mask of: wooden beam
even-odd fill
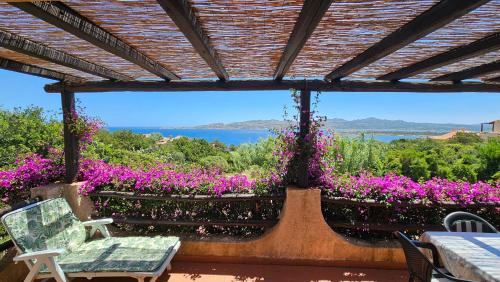
[[[500,60],[494,62],[474,67],[460,71],[444,75],[431,79],[431,81],[453,81],[457,82],[462,80],[476,77],[480,75],[484,75],[493,73],[500,72]]]
[[[325,77],[328,80],[338,80],[392,53],[413,42],[438,29],[458,18],[466,14],[491,0],[471,0],[465,1],[447,0],[443,0],[401,27],[393,32],[389,35],[357,56],[332,72]]]
[[[44,45],[40,43],[29,40],[17,35],[1,30],[0,31],[0,46],[13,51],[48,61],[57,64],[71,68],[105,78],[116,80],[130,80],[131,78],[104,67],[81,59],[72,55]]]
[[[65,179],[66,183],[71,183],[76,181],[79,167],[79,139],[77,135],[72,131],[70,127],[70,123],[74,116],[76,110],[75,107],[75,96],[73,92],[67,91],[61,91],[61,98],[63,115],[64,147],[65,169]]]
[[[61,2],[52,1],[36,1],[32,2],[10,2],[10,4],[28,13],[68,32],[106,51],[133,63],[154,74],[166,80],[176,79],[180,79],[178,76],[144,54],[110,33]]]
[[[329,8],[333,0],[306,0],[304,3],[298,19],[291,34],[274,74],[274,79],[279,80],[283,79],[283,78],[291,66],[305,44],[314,31],[317,26],[324,15]]]
[[[297,143],[299,150],[295,158],[299,160],[300,165],[298,168],[296,178],[297,176],[297,185],[302,188],[308,188],[310,183],[309,182],[309,162],[311,146],[310,142],[306,141],[307,137],[310,133],[311,117],[311,89],[305,88],[300,90],[300,103],[299,107],[300,111],[299,126],[299,134],[298,138]]]
[[[191,43],[194,48],[198,53],[207,63],[220,80],[225,80],[230,79],[216,51],[211,43],[209,38],[196,17],[195,12],[187,0],[156,0],[174,22],[184,35]]]
[[[487,79],[487,81],[492,82],[500,82],[500,76],[495,77],[490,79]]]
[[[487,53],[496,50],[500,48],[500,33],[496,33],[466,45],[461,46],[413,64],[382,76],[376,79],[383,80],[399,80],[408,77],[414,76],[418,74],[460,61],[461,61]]]
[[[45,91],[49,93],[59,93],[64,90],[81,93],[86,92],[119,92],[123,91],[146,92],[174,92],[197,91],[251,91],[274,90],[305,89],[307,82],[307,86],[311,91],[336,92],[450,92],[485,92],[500,93],[500,84],[472,83],[455,84],[447,83],[418,83],[400,82],[396,83],[375,81],[371,82],[355,81],[343,81],[332,83],[321,80],[285,80],[281,81],[269,80],[250,80],[234,81],[230,80],[226,82],[218,81],[180,81],[174,82],[152,81],[106,82],[108,81],[88,82],[80,84],[64,83],[49,84],[45,86]]]
[[[20,73],[32,75],[44,78],[52,79],[56,80],[80,83],[84,82],[84,79],[82,78],[66,74],[56,71],[36,66],[23,63],[0,57],[0,68],[11,71],[19,72]]]

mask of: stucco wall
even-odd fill
[[[341,235],[334,232],[326,223],[321,212],[321,194],[319,189],[310,189],[288,188],[286,200],[279,223],[263,236],[255,240],[240,242],[225,242],[183,241],[183,245],[178,254],[180,260],[202,260],[241,261],[246,259],[257,262],[262,261],[268,262],[281,261],[287,263],[312,264],[394,268],[405,268],[405,259],[401,248],[393,242],[383,243],[376,245],[352,239],[348,239]]]

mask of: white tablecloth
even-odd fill
[[[475,281],[500,282],[500,234],[490,233],[451,232],[450,232],[426,232],[421,236],[421,241],[429,242],[436,246],[440,257],[445,267],[456,277]]]

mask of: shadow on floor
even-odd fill
[[[407,281],[408,277],[406,271],[398,270],[392,270],[349,268],[322,267],[302,266],[266,265],[244,264],[204,263],[177,262],[173,264],[173,269],[169,274],[165,273],[161,278],[156,281],[161,282],[256,282],[264,281],[279,282],[283,281],[290,282],[343,281],[347,282],[376,281],[385,281],[390,282]],[[138,280],[123,278],[92,279],[91,282],[133,282]],[[84,282],[89,280],[83,279],[77,279],[73,282]]]

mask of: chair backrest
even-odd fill
[[[452,232],[468,232],[491,233],[498,233],[498,231],[488,222],[482,218],[476,215],[470,213],[464,212],[459,211],[448,214],[445,218],[443,224],[447,231]]]
[[[1,220],[12,239],[21,252],[29,252],[53,249],[58,249],[73,250],[83,243],[86,239],[87,233],[81,221],[75,216],[66,200],[62,198],[57,198],[39,202],[11,212],[3,216]]]
[[[396,235],[403,248],[406,260],[409,273],[411,278],[414,279],[410,281],[417,281],[424,282],[431,281],[432,277],[433,265],[431,261],[426,257],[412,241],[400,232],[395,232]]]

